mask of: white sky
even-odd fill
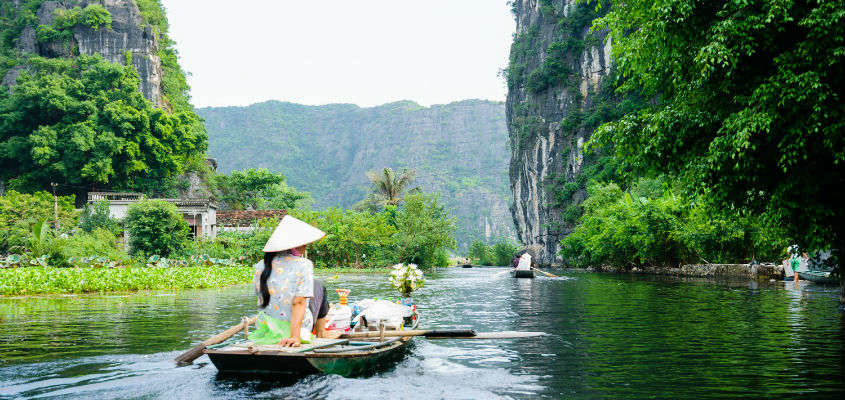
[[[197,106],[245,105],[271,99],[307,104],[348,103],[369,106],[407,99],[427,106],[471,98],[503,100],[506,94],[505,82],[497,73],[506,66],[514,25],[507,0],[163,0],[171,27],[171,38],[176,40],[182,66],[189,74],[193,103]]]

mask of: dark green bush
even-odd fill
[[[132,254],[152,254],[167,256],[181,248],[188,237],[189,227],[175,205],[163,200],[143,200],[130,206],[127,213],[125,224],[129,233],[129,242]]]
[[[79,225],[82,230],[89,233],[99,228],[107,230],[113,233],[117,233],[122,229],[121,224],[110,216],[110,203],[107,201],[101,201],[93,204],[86,204],[81,215]]]

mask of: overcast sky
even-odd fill
[[[177,43],[182,67],[188,72],[194,104],[199,107],[249,104],[271,99],[314,105],[340,102],[369,106],[406,99],[425,105],[440,104],[471,98],[504,100],[507,87],[497,72],[506,66],[514,25],[507,0],[238,0],[163,0],[171,27],[171,36]]]

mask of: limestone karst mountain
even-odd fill
[[[350,207],[366,195],[368,187],[365,171],[387,167],[416,169],[415,184],[427,191],[440,193],[440,199],[458,220],[457,239],[462,250],[474,239],[513,238],[513,229],[507,205],[507,174],[508,156],[504,104],[490,101],[468,100],[449,104],[424,107],[407,100],[368,108],[347,104],[311,106],[271,101],[244,107],[203,108],[197,111],[205,119],[209,135],[209,155],[218,159],[222,171],[261,166],[284,173],[292,186],[312,193],[318,207]]]
[[[571,230],[579,214],[578,204],[586,198],[585,183],[590,175],[601,173],[607,160],[595,156],[585,157],[582,153],[583,147],[592,132],[612,111],[614,101],[607,77],[612,73],[611,44],[603,31],[589,32],[592,21],[607,9],[596,11],[595,3],[572,0],[515,0],[512,5],[517,26],[506,76],[508,81],[507,118],[511,145],[510,184],[512,192],[512,215],[519,238],[525,245],[537,245],[541,250],[538,259],[539,264],[553,264],[559,261],[560,240]]]

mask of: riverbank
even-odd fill
[[[208,266],[165,268],[139,267],[119,268],[58,268],[41,266],[0,269],[0,296],[11,296],[35,294],[99,293],[112,292],[126,292],[146,290],[191,289],[216,288],[248,283],[253,280],[254,270],[253,266]],[[315,274],[320,275],[357,274],[388,274],[391,268],[315,268]]]
[[[656,266],[632,267],[599,266],[584,268],[572,268],[576,270],[581,270],[591,272],[624,273],[659,275],[688,277],[747,279],[756,280],[783,279],[784,273],[782,266],[773,264],[690,264],[677,267]]]

